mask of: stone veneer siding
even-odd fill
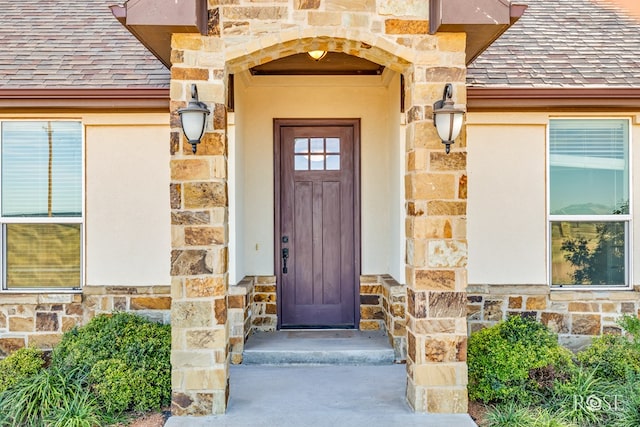
[[[384,330],[388,337],[390,345],[394,350],[394,362],[399,363],[406,363],[406,300],[407,288],[396,281],[389,275],[366,275],[360,277],[360,330]]]
[[[382,303],[385,316],[385,327],[390,344],[394,350],[395,360],[396,363],[405,363],[407,351],[406,330],[406,300],[407,290],[406,285],[399,284],[395,279],[388,275],[384,275],[380,277],[382,283],[383,297]]]
[[[172,255],[173,396],[172,411],[178,415],[205,415],[225,412],[229,390],[230,336],[228,316],[228,230],[226,100],[228,76],[282,57],[315,49],[323,49],[355,55],[378,63],[404,76],[406,119],[406,166],[405,186],[407,217],[406,237],[407,255],[407,401],[418,412],[458,413],[467,411],[466,335],[466,159],[465,136],[459,138],[448,156],[432,124],[432,104],[441,98],[444,84],[453,83],[455,103],[465,105],[465,33],[428,34],[428,2],[409,2],[405,0],[352,1],[338,0],[299,0],[269,4],[247,0],[222,1],[209,0],[208,34],[173,34],[172,42],[170,146],[171,162]],[[192,83],[197,83],[200,98],[213,112],[209,126],[195,156],[181,134],[177,110],[186,105]],[[444,347],[446,351],[436,354],[431,349]]]
[[[383,294],[381,281],[377,275],[369,275],[367,276],[360,276],[360,296],[360,313],[359,330],[385,330],[385,312],[383,306]]]
[[[10,353],[22,347],[33,346],[45,350],[50,350],[60,341],[62,334],[76,326],[84,325],[97,314],[119,311],[126,311],[138,314],[155,321],[168,323],[170,319],[171,298],[169,286],[142,286],[138,287],[114,286],[85,286],[81,293],[0,293],[0,358],[6,357]]]
[[[277,311],[276,276],[257,276],[255,279],[255,284],[251,307],[252,317],[251,323],[253,331],[269,332],[277,330]]]
[[[277,327],[276,284],[276,276],[247,276],[236,285],[229,287],[228,306],[228,312],[230,327],[230,342],[231,364],[238,364],[242,363],[243,354],[245,343],[254,332],[259,331],[264,332],[275,331]]]
[[[546,325],[557,334],[561,343],[577,350],[591,341],[591,337],[607,333],[620,333],[620,329],[616,324],[616,320],[624,314],[640,317],[640,288],[624,291],[553,290],[544,285],[470,285],[468,289],[467,307],[469,330],[473,332],[494,324],[512,315],[519,315],[533,318]]]

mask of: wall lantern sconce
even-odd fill
[[[191,89],[191,99],[186,107],[178,110],[179,115],[183,132],[188,141],[192,146],[192,150],[195,155],[197,147],[204,133],[206,125],[206,118],[210,113],[210,112],[206,105],[198,100],[197,88],[195,84],[192,84]]]
[[[442,143],[446,145],[446,153],[449,154],[450,150],[450,146],[459,135],[462,127],[463,121],[464,111],[454,107],[454,103],[452,99],[452,95],[453,87],[451,83],[447,83],[444,89],[443,98],[433,104],[433,116],[434,124],[441,139]]]
[[[327,51],[323,50],[313,50],[306,53],[315,61],[319,61],[322,59],[327,55]]]

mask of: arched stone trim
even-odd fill
[[[288,56],[313,50],[324,50],[344,53],[366,59],[389,68],[394,71],[402,73],[406,71],[411,63],[412,52],[404,46],[395,45],[390,42],[386,43],[387,49],[383,48],[385,43],[380,43],[383,39],[363,32],[351,31],[350,38],[344,38],[336,35],[335,30],[333,35],[318,34],[299,39],[287,39],[283,37],[277,42],[270,44],[266,41],[257,40],[261,46],[257,47],[255,41],[245,43],[241,45],[227,48],[226,53],[226,70],[230,73],[237,73],[262,64]]]

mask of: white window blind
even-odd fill
[[[3,122],[2,127],[2,166],[2,216],[7,217],[17,216],[38,217],[46,216],[69,217],[80,217],[82,210],[81,124],[77,122]]]

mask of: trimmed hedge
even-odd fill
[[[570,351],[560,346],[555,335],[544,324],[519,316],[512,316],[507,320],[472,334],[469,340],[468,353],[469,385],[469,399],[487,402],[504,402],[512,400],[532,402],[539,398],[542,386],[540,381],[536,380],[535,372],[543,370],[552,374],[557,371],[565,371],[573,364]]]
[[[170,404],[171,392],[171,368],[170,364],[171,336],[170,326],[153,322],[129,313],[115,313],[111,315],[98,315],[85,326],[66,332],[52,354],[52,366],[61,369],[77,369],[87,375],[87,381],[101,403],[110,414],[132,409],[143,411],[160,408]]]
[[[0,393],[23,379],[37,374],[43,367],[45,363],[42,350],[34,348],[21,348],[0,361]]]

